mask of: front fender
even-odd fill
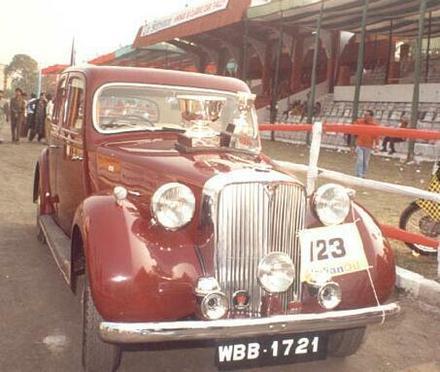
[[[355,272],[334,277],[333,280],[340,284],[342,291],[342,302],[337,309],[349,309],[355,307],[364,307],[376,305],[378,300],[381,303],[385,303],[394,291],[395,283],[395,267],[394,254],[389,243],[381,231],[378,223],[374,219],[364,208],[353,202],[353,211],[345,222],[355,222],[361,237],[366,257],[370,268],[366,270]],[[314,214],[309,211],[307,217],[306,227],[311,228],[322,226]],[[314,309],[318,308],[315,297],[309,297],[306,295],[304,300],[307,308]]]
[[[179,232],[169,232],[145,219],[133,203],[127,199],[118,205],[112,195],[94,195],[84,200],[75,214],[75,225],[79,227],[83,238],[87,270],[93,298],[97,309],[104,319],[111,321],[157,321],[181,319],[194,313],[196,304],[193,289],[197,280],[201,275],[200,265],[194,250],[194,244],[189,235]]]

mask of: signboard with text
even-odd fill
[[[149,36],[162,30],[173,27],[180,24],[217,12],[227,8],[229,0],[210,0],[198,6],[188,8],[179,12],[160,18],[150,21],[146,21],[141,31],[141,37]]]

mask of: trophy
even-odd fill
[[[231,123],[227,126],[226,131],[222,133],[221,140],[221,144],[222,146],[238,148],[245,148],[249,146],[249,142],[254,137],[253,128],[249,123],[250,118],[248,116],[254,103],[255,98],[255,94],[244,92],[237,92],[238,102],[237,109],[238,113]]]
[[[183,146],[188,147],[218,147],[220,144],[219,131],[221,131],[221,125],[218,125],[218,131],[214,130],[217,121],[220,117],[226,101],[226,97],[213,96],[191,95],[180,95],[176,97],[178,98],[182,119],[185,125],[191,127],[183,134],[179,136],[178,143]]]

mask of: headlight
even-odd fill
[[[315,211],[320,221],[325,225],[334,225],[342,223],[346,218],[350,210],[351,201],[347,190],[342,186],[335,184],[327,184],[320,187],[315,193],[313,202]]]
[[[287,254],[280,252],[272,252],[263,258],[259,263],[257,276],[260,284],[267,292],[276,293],[285,292],[291,285],[295,277],[295,269],[292,260]]]
[[[318,301],[321,306],[322,307],[328,310],[331,310],[335,308],[340,304],[342,297],[341,289],[338,283],[333,282],[329,282],[322,286],[319,290],[317,296]]]
[[[195,198],[190,188],[180,183],[169,183],[162,186],[153,194],[151,207],[154,218],[164,227],[171,230],[175,230],[190,222],[194,214],[195,206]]]
[[[226,314],[228,310],[228,301],[226,297],[223,293],[219,292],[214,292],[205,296],[202,301],[200,306],[201,312],[204,318],[210,320],[215,320],[223,318]]]

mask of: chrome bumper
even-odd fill
[[[135,343],[148,343],[155,342],[201,340],[230,338],[274,334],[309,332],[344,329],[360,327],[376,323],[382,323],[386,320],[394,318],[400,313],[400,307],[396,302],[384,305],[360,309],[333,311],[324,313],[281,315],[265,318],[237,319],[226,319],[211,321],[186,321],[139,323],[124,323],[104,322],[100,323],[100,336],[105,342],[126,344]]]

